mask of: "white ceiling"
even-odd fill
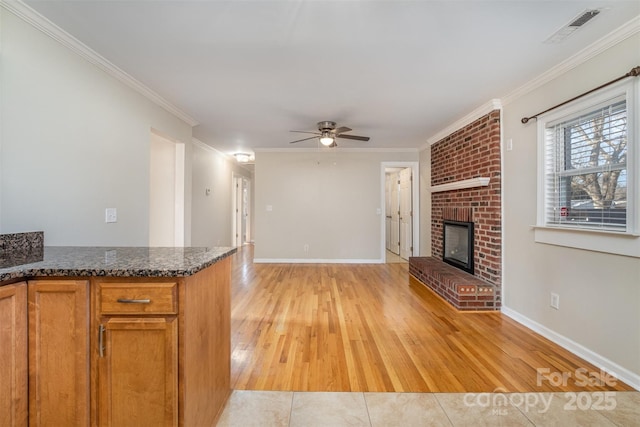
[[[449,1],[213,1],[161,0],[117,1],[81,0],[65,1],[25,1],[32,8],[199,121],[193,136],[226,153],[257,149],[294,147],[288,142],[305,136],[288,130],[314,130],[317,121],[330,120],[353,129],[352,134],[370,136],[370,142],[338,140],[340,147],[415,148],[423,146],[429,137],[491,99],[500,98],[599,39],[640,14],[640,1],[580,0],[550,1],[503,0]],[[560,44],[542,43],[552,34],[588,8],[603,7],[607,9]],[[315,140],[298,143],[295,147],[315,147]]]

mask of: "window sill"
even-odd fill
[[[541,226],[531,226],[534,230],[535,242],[612,254],[640,258],[640,235],[635,234],[601,230],[591,230]]]

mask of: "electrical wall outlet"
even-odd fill
[[[550,306],[555,309],[558,310],[559,308],[559,295],[555,293],[551,293],[551,297]]]
[[[309,252],[309,244],[304,244],[303,248],[304,252]]]

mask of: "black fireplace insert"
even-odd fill
[[[474,274],[473,249],[474,247],[474,224],[471,222],[466,222],[443,220],[443,261],[471,274]]]

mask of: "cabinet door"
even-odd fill
[[[27,338],[27,291],[26,282],[0,287],[0,426],[14,427],[18,426],[22,427],[27,425],[28,419],[28,393],[27,389],[28,379]]]
[[[134,318],[115,317],[102,319],[101,328],[102,354],[98,363],[98,397],[99,425],[116,427],[171,426],[177,425],[177,398],[178,394],[177,355],[177,321],[175,317],[161,318]]]
[[[29,350],[29,422],[31,426],[87,426],[89,422],[89,313],[88,281],[67,281],[43,280],[28,282]]]

